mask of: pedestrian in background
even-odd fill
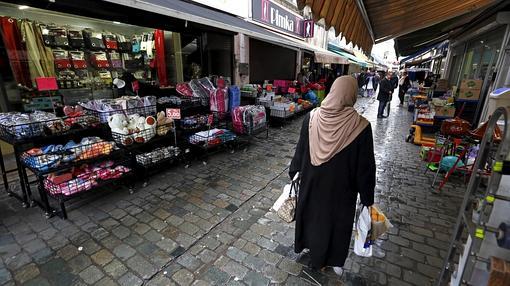
[[[365,72],[362,70],[359,74],[357,78],[358,84],[358,90],[362,98],[363,96],[364,98],[364,91],[363,87],[365,84]]]
[[[386,74],[386,77],[382,80],[380,84],[379,91],[377,99],[379,102],[378,113],[377,118],[383,118],[388,117],[383,115],[386,106],[391,100],[391,96],[393,92],[394,88],[394,86],[391,80],[392,78],[392,73],[388,71]]]
[[[405,94],[409,88],[410,86],[410,81],[406,71],[404,71],[400,79],[399,80],[399,94],[400,106],[403,106]]]
[[[377,89],[380,82],[381,78],[379,74],[379,72],[375,72],[374,79],[374,93],[377,92]]]
[[[296,211],[295,252],[299,253],[308,248],[312,267],[317,270],[327,266],[332,267],[337,274],[341,275],[343,266],[349,251],[358,193],[364,206],[373,205],[376,174],[372,132],[369,122],[353,108],[357,98],[357,82],[353,76],[342,76],[335,80],[330,92],[321,105],[305,117],[301,130],[299,139],[289,172],[291,179],[300,171],[300,185]]]
[[[367,93],[367,97],[371,98],[373,96],[374,88],[374,76],[372,73],[368,73],[370,74],[367,74],[365,82],[365,89]]]

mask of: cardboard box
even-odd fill
[[[444,117],[454,117],[456,109],[452,106],[435,106],[434,108],[435,112],[435,116]]]
[[[474,89],[466,88],[468,89],[460,88],[459,92],[458,99],[467,100],[478,100],[480,96],[481,90],[479,89]]]
[[[466,79],[468,80],[463,80],[462,79],[460,88],[463,89],[478,89],[478,90],[482,88],[483,80]]]

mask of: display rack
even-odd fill
[[[84,115],[71,117],[69,116],[55,118],[27,123],[14,123],[6,125],[4,124],[0,125],[0,140],[1,140],[13,146],[16,167],[7,171],[5,166],[4,157],[0,149],[0,165],[4,187],[8,195],[14,197],[20,201],[23,207],[33,206],[32,195],[26,171],[21,162],[21,154],[35,145],[45,144],[47,142],[57,142],[63,138],[75,138],[81,134],[94,135],[101,134],[101,129],[97,117],[90,113],[85,113]],[[21,193],[16,192],[10,185],[7,175],[14,172],[18,172],[18,179]]]
[[[498,195],[498,190],[502,176],[510,174],[510,162],[506,160],[510,150],[510,136],[507,126],[508,117],[505,108],[498,108],[490,118],[486,131],[481,142],[480,147],[464,197],[445,259],[442,270],[435,285],[481,285],[472,281],[478,277],[473,276],[476,264],[483,264],[487,265],[490,261],[479,254],[481,246],[490,234],[495,235],[499,231],[487,223],[495,201],[499,200],[510,201],[510,197]],[[498,144],[493,135],[497,124],[500,119],[504,119],[503,141]],[[491,172],[488,177],[485,171],[487,167],[491,168]],[[475,202],[479,202],[479,207],[473,208]]]
[[[100,160],[93,164],[79,164],[67,170],[67,173],[55,173],[42,177],[38,187],[42,205],[47,217],[57,215],[63,219],[67,219],[67,212],[65,203],[71,199],[86,192],[102,189],[114,183],[118,183],[121,180],[130,180],[129,176],[132,172],[131,159],[122,155],[115,157],[110,157],[104,160]],[[51,198],[58,202],[59,206],[59,211],[50,205],[49,198]],[[132,183],[128,183],[131,193],[132,191]]]

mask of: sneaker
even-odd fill
[[[334,272],[335,272],[336,275],[341,276],[343,275],[343,271],[342,267],[332,267]]]

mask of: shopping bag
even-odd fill
[[[297,205],[297,200],[299,185],[299,173],[296,174],[290,184],[286,185],[282,194],[273,207],[280,218],[286,222],[289,223],[293,222],[295,218],[295,213]]]
[[[392,226],[392,225],[385,215],[377,208],[377,207],[374,206],[370,207],[371,227],[371,240],[374,241],[379,238],[382,234],[386,233]]]
[[[356,255],[364,257],[372,257],[371,233],[370,235],[371,229],[371,220],[369,208],[364,206],[361,209],[356,221],[355,235],[354,252]]]

